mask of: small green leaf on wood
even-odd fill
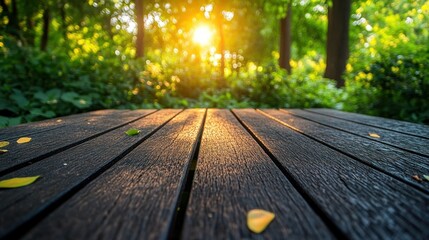
[[[0,181],[0,188],[17,188],[29,185],[36,181],[40,176],[32,176],[30,177],[25,177],[13,178]]]
[[[0,148],[5,147],[9,145],[9,142],[7,141],[0,141]]]
[[[125,132],[128,136],[132,136],[136,135],[140,133],[140,130],[133,128],[131,128]]]
[[[22,137],[18,139],[17,142],[19,144],[27,143],[31,141],[32,138],[28,137]]]
[[[423,178],[427,181],[429,181],[429,175],[423,175]]]

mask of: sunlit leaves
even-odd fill
[[[33,176],[29,177],[22,177],[14,178],[3,180],[0,181],[0,188],[17,188],[29,185],[36,181],[41,176]]]
[[[19,145],[20,144],[27,143],[31,141],[33,139],[29,137],[22,137],[20,138],[16,141]]]
[[[254,210],[250,210],[247,214],[247,225],[250,230],[255,233],[260,233],[264,231],[273,220],[275,218],[275,214],[271,212],[260,209],[252,209]]]
[[[131,128],[125,132],[126,135],[131,136],[138,135],[140,132],[140,130],[133,128]]]
[[[0,141],[0,148],[8,146],[10,143],[7,141]]]

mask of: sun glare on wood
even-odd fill
[[[213,33],[211,29],[207,26],[200,26],[196,28],[193,34],[193,41],[198,44],[202,46],[206,46],[210,44],[211,42]]]

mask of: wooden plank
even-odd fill
[[[69,122],[67,119],[62,126],[48,131],[25,135],[32,138],[31,142],[24,144],[16,144],[17,138],[8,138],[11,144],[6,147],[10,151],[0,155],[0,176],[11,172],[19,168],[38,161],[62,151],[72,146],[79,144],[99,135],[105,133],[121,126],[127,123],[138,119],[152,113],[156,110],[138,110],[134,111],[120,112],[113,111],[107,115],[102,112],[98,112],[87,115],[81,120],[79,117],[76,121]]]
[[[24,239],[98,239],[102,238],[113,239],[149,239],[162,238],[168,231],[170,222],[175,212],[179,194],[184,180],[202,122],[205,110],[187,110],[180,114],[147,140],[132,151],[111,168],[88,185],[46,218],[24,237]]]
[[[0,209],[0,239],[6,236],[13,238],[22,233],[52,210],[103,172],[156,131],[170,119],[180,112],[180,110],[162,110],[151,115],[104,134],[98,137],[38,162],[18,170],[1,178],[6,179],[14,177],[40,175],[43,177],[33,184],[25,187],[6,191],[0,191],[1,204]],[[140,134],[135,136],[128,136],[123,132],[132,127],[142,130]],[[108,188],[102,190],[115,196]]]
[[[79,122],[88,121],[93,121],[94,118],[101,118],[105,116],[111,116],[114,114],[122,114],[130,110],[114,110],[110,109],[108,110],[101,110],[90,112],[61,117],[46,120],[24,124],[19,125],[0,129],[0,141],[5,140],[12,140],[17,138],[47,131],[70,124]]]
[[[239,117],[280,163],[291,179],[302,188],[302,192],[318,206],[321,212],[337,226],[344,234],[353,239],[426,239],[429,235],[429,199],[428,195],[408,186],[408,185],[344,155],[293,130],[253,110],[233,110]]]
[[[305,109],[305,110],[320,114],[338,118],[362,124],[399,132],[416,136],[423,137],[429,139],[429,126],[402,121],[390,119],[379,117],[365,115],[356,113],[346,112],[330,109]]]
[[[327,227],[268,156],[228,110],[209,110],[205,126],[188,209],[187,209],[182,239],[249,239],[253,238],[268,239],[330,239],[334,237]],[[252,234],[246,225],[246,214],[250,209],[260,208],[276,213],[275,219],[262,234]]]
[[[415,175],[421,176],[429,174],[429,158],[410,153],[378,142],[372,141],[366,138],[335,129],[304,119],[297,117],[285,112],[276,110],[262,110],[267,114],[286,125],[296,128],[301,132],[337,150],[349,155],[364,163],[405,182],[429,194],[429,181],[418,182],[411,177]]]
[[[417,154],[427,157],[429,157],[429,140],[422,138],[413,136],[391,131],[369,126],[359,124],[344,120],[326,116],[310,112],[297,109],[289,109],[287,110],[282,110],[291,114],[334,128],[344,131],[362,136],[375,141],[383,143]],[[369,137],[369,133],[374,133],[379,134],[380,138]]]

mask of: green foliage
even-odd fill
[[[135,60],[134,1],[100,1],[96,0],[78,1],[17,1],[18,17],[0,7],[0,127],[93,110],[110,108],[215,107],[221,108],[246,107],[328,107],[419,122],[429,123],[428,82],[429,2],[425,0],[411,1],[404,0],[376,1],[362,0],[353,2],[350,32],[350,57],[346,75],[347,85],[345,89],[337,89],[332,81],[322,78],[325,65],[325,55],[328,1],[307,0],[303,1],[292,0],[292,74],[288,74],[278,66],[278,39],[279,19],[285,15],[289,0],[227,1],[148,0],[144,2],[145,22],[145,59]],[[201,24],[209,26],[214,32],[212,41],[206,46],[201,46],[191,41],[195,28]],[[42,40],[44,9],[51,10],[47,51],[38,50]],[[223,78],[220,67],[221,50],[219,29],[223,29],[226,88],[219,88],[219,83]]]
[[[429,124],[429,102],[427,96],[429,89],[429,63],[427,60],[429,57],[429,50],[418,51],[413,54],[402,55],[393,53],[382,55],[379,60],[370,65],[369,70],[355,77],[355,81],[360,82],[367,86],[354,90],[361,93],[366,91],[367,98],[359,103],[361,111],[368,112],[373,114],[416,122]],[[372,94],[367,94],[369,90]],[[364,99],[361,95],[359,99]]]

